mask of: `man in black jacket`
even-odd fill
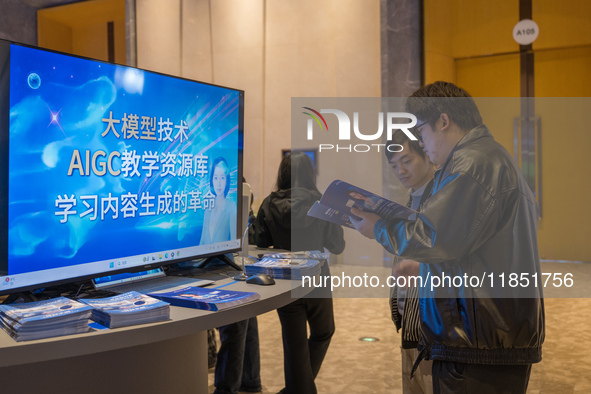
[[[365,237],[374,238],[388,250],[404,258],[419,261],[425,264],[409,264],[401,269],[411,275],[419,273],[422,282],[420,308],[422,331],[423,357],[433,360],[433,384],[435,393],[477,392],[484,393],[510,392],[526,393],[532,363],[541,362],[541,351],[544,338],[544,305],[539,285],[541,276],[537,240],[539,210],[535,198],[509,153],[496,142],[482,121],[476,104],[467,92],[450,83],[437,82],[418,89],[407,101],[406,110],[418,118],[415,135],[419,136],[424,150],[434,164],[440,166],[434,176],[433,191],[416,220],[383,220],[376,215],[354,210],[361,219],[353,223]],[[510,286],[507,278],[517,278],[518,286]]]

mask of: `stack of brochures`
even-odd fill
[[[223,289],[207,288],[189,286],[171,291],[166,291],[149,293],[148,295],[170,303],[171,305],[176,306],[200,309],[211,311],[217,311],[233,307],[254,301],[260,298],[260,294],[253,292],[232,291]]]
[[[168,303],[134,291],[102,299],[82,299],[79,301],[93,307],[91,319],[105,327],[112,328],[134,325],[165,321],[170,319],[170,307]]]
[[[89,320],[92,308],[82,303],[62,297],[47,300],[9,305],[0,305],[0,324],[7,333],[17,341],[26,341],[65,335],[83,333],[89,331]]]
[[[303,276],[307,276],[311,277],[319,274],[322,266],[328,258],[329,254],[318,251],[306,251],[302,252],[272,253],[264,254],[261,260],[244,266],[246,275],[255,275],[261,273],[269,275],[277,279],[295,279],[300,280]]]

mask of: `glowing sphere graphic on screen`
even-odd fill
[[[33,89],[37,89],[40,87],[41,83],[41,79],[38,74],[34,73],[30,73],[28,77],[28,82],[29,86]]]

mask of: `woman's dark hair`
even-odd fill
[[[460,129],[468,131],[482,124],[481,116],[475,102],[468,92],[452,83],[440,81],[421,87],[410,96],[406,101],[405,110],[414,115],[419,119],[428,122],[432,128],[442,113],[446,113],[453,122],[457,124]]]
[[[211,168],[210,177],[210,190],[213,194],[217,196],[215,192],[215,189],[213,185],[213,178],[216,166],[219,164],[223,164],[225,167],[224,166],[224,171],[226,175],[226,182],[224,192],[224,197],[228,195],[230,184],[230,180],[229,167],[226,161],[223,157],[217,157],[212,164]]]
[[[298,187],[319,192],[316,186],[316,176],[314,168],[310,159],[305,153],[299,152],[294,152],[284,155],[279,167],[276,186],[278,190],[285,190],[294,187]]]

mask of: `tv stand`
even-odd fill
[[[2,304],[6,305],[11,304],[22,298],[25,302],[29,302],[38,301],[32,293],[27,291],[28,292],[18,292],[9,294],[0,304]]]
[[[223,261],[223,262],[239,271],[242,271],[242,268],[239,266],[231,259],[225,254],[220,254],[222,255],[211,256],[203,260],[203,261],[196,265],[197,268],[203,268],[205,267],[217,259]]]
[[[6,377],[2,383],[1,393],[67,393],[84,392],[84,394],[129,393],[208,393],[207,356],[207,329],[226,325],[268,312],[293,302],[295,297],[304,297],[312,288],[303,288],[300,281],[278,280],[274,286],[260,286],[235,281],[222,272],[229,270],[224,266],[218,266],[219,272],[213,270],[204,275],[204,279],[215,279],[219,275],[226,276],[215,284],[228,290],[258,292],[262,298],[252,302],[217,312],[170,306],[170,321],[145,324],[30,341],[17,342],[0,329],[0,377]],[[106,390],[107,383],[112,385]]]

